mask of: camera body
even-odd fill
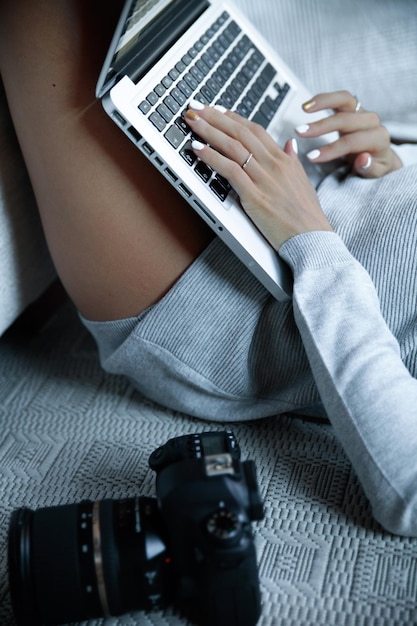
[[[258,573],[251,522],[263,518],[263,506],[257,483],[254,461],[241,461],[238,443],[232,432],[214,431],[173,438],[150,455],[149,465],[156,473],[156,498],[139,497],[121,500],[107,500],[46,508],[35,511],[21,508],[12,514],[9,536],[9,579],[13,606],[18,626],[50,625],[110,615],[120,615],[129,611],[160,608],[172,602],[186,615],[202,625],[255,626],[261,609]]]
[[[255,467],[252,461],[241,462],[237,441],[231,433],[213,432],[181,437],[171,440],[152,454],[149,461],[151,467],[157,472],[156,487],[160,511],[167,534],[167,542],[172,560],[173,578],[176,582],[175,596],[183,607],[195,603],[204,624],[255,624],[260,614],[259,585],[255,552],[250,521],[262,519],[263,508],[256,480]]]

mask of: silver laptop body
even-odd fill
[[[217,0],[127,0],[124,7],[97,83],[96,93],[107,113],[190,205],[274,296],[281,301],[289,300],[292,292],[292,278],[289,269],[242,210],[235,193],[228,183],[196,158],[190,146],[192,138],[182,116],[191,97],[211,105],[219,103],[263,125],[280,146],[294,134],[294,126],[313,121],[323,115],[305,114],[300,106],[312,96],[281,59],[233,4]],[[321,175],[320,168],[306,163],[306,169],[314,183]],[[318,142],[308,144],[308,150],[331,139],[326,136]]]

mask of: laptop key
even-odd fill
[[[215,63],[215,62],[211,55],[206,52],[202,55],[201,59],[205,64],[205,65],[211,69],[214,67]]]
[[[199,161],[195,167],[194,170],[202,180],[206,183],[209,181],[213,173],[213,169],[201,161]]]
[[[178,102],[170,95],[168,95],[168,96],[164,98],[163,103],[169,110],[172,114],[178,113],[179,109],[180,111],[180,106]]]
[[[271,63],[268,63],[264,69],[263,68],[262,74],[268,82],[271,82],[274,77],[275,77],[276,73],[276,72]],[[262,54],[262,56],[262,61],[264,58]]]
[[[245,106],[245,105],[243,102],[239,104],[236,110],[240,115],[248,119],[252,111],[252,110]]]
[[[194,99],[200,102],[205,105],[209,105],[211,101],[206,98],[201,91],[194,95]]]
[[[205,77],[203,72],[202,72],[195,66],[194,66],[190,68],[190,73],[197,82],[197,84],[201,84],[203,82],[204,78]]]
[[[257,103],[257,102],[247,95],[242,100],[239,105],[248,111],[248,115],[244,116],[247,117],[254,110]]]
[[[163,117],[157,112],[155,111],[148,118],[157,129],[157,130],[161,132],[165,129],[167,124]]]
[[[198,61],[197,59],[196,65],[197,67],[204,76],[208,75],[209,72],[211,68],[202,60],[204,59],[199,59]]]
[[[146,115],[150,110],[151,108],[151,106],[147,100],[143,100],[138,106],[139,110],[144,114]]]
[[[198,50],[193,46],[188,50],[188,54],[191,58],[195,58],[198,54]]]
[[[227,179],[221,176],[220,174],[216,173],[216,178],[223,187],[228,191],[230,191],[232,187],[231,186]]]
[[[170,93],[170,94],[176,101],[180,106],[182,106],[186,103],[187,99],[183,93],[176,86]]]
[[[185,161],[191,166],[196,162],[197,158],[192,148],[192,146],[191,141],[187,141],[183,148],[180,150],[180,154]]]
[[[174,149],[178,149],[183,142],[185,137],[183,132],[178,126],[174,124],[174,125],[170,126],[164,135],[168,142],[172,145]]]
[[[201,93],[207,101],[209,104],[213,101],[216,96],[217,92],[213,92],[210,87],[206,84],[201,87]]]
[[[178,117],[175,121],[175,123],[185,136],[189,134],[191,131],[190,127],[188,125],[183,118],[184,117]]]
[[[185,63],[181,60],[176,63],[175,67],[179,74],[179,75],[183,73],[184,70],[185,72],[186,67]]]
[[[232,21],[226,28],[224,31],[224,35],[232,42],[239,35],[241,31],[240,27],[237,25],[235,21]]]
[[[192,95],[193,91],[191,87],[183,80],[182,80],[178,82],[177,86],[179,90],[183,93],[186,98],[188,98]]]
[[[159,83],[159,84],[155,86],[154,90],[156,94],[160,97],[166,92],[166,90],[165,86],[161,83]]]
[[[186,53],[182,58],[181,60],[184,65],[189,66],[192,61],[192,59],[190,55]]]
[[[217,197],[223,202],[225,201],[229,193],[229,191],[216,176],[209,184],[210,189],[214,192]]]
[[[177,80],[180,75],[180,73],[176,67],[174,67],[169,71],[168,75],[171,79],[173,81]]]
[[[168,75],[161,80],[161,81],[163,85],[166,89],[169,89],[173,83],[173,79]]]
[[[187,84],[192,90],[193,91],[198,88],[198,83],[195,79],[191,74],[192,73],[188,73],[184,75],[184,80]]]
[[[157,94],[153,91],[151,92],[150,92],[146,98],[150,105],[155,105],[158,100],[159,99]]]
[[[267,118],[263,115],[261,111],[258,111],[252,119],[253,122],[260,124],[264,128],[266,129],[269,124],[269,122]]]
[[[173,114],[164,103],[163,105],[163,103],[158,106],[156,110],[159,114],[166,122],[170,122],[172,120]]]
[[[207,50],[207,52],[213,60],[215,64],[220,58],[221,54],[218,53],[213,45]]]
[[[268,121],[269,123],[275,115],[275,111],[273,106],[271,106],[270,100],[266,99],[262,104],[259,109],[260,111]]]

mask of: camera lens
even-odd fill
[[[46,508],[37,510],[19,509],[13,513],[10,521],[8,554],[10,591],[17,626],[52,625],[111,615],[118,615],[135,610],[159,608],[169,602],[169,561],[162,532],[159,511],[155,499],[142,497],[123,500],[107,500]]]

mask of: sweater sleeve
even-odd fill
[[[377,295],[368,273],[352,256],[336,233],[328,232],[311,232],[292,238],[281,247],[280,254],[291,266],[294,276],[294,290],[293,303],[295,319],[301,335],[323,403],[337,435],[353,465],[372,506],[375,518],[392,533],[417,537],[417,380],[412,377],[402,361],[398,344],[381,315]]]
[[[409,167],[407,166],[413,165],[417,163],[417,144],[403,144],[399,145],[393,145],[391,146],[401,160],[404,167]]]

